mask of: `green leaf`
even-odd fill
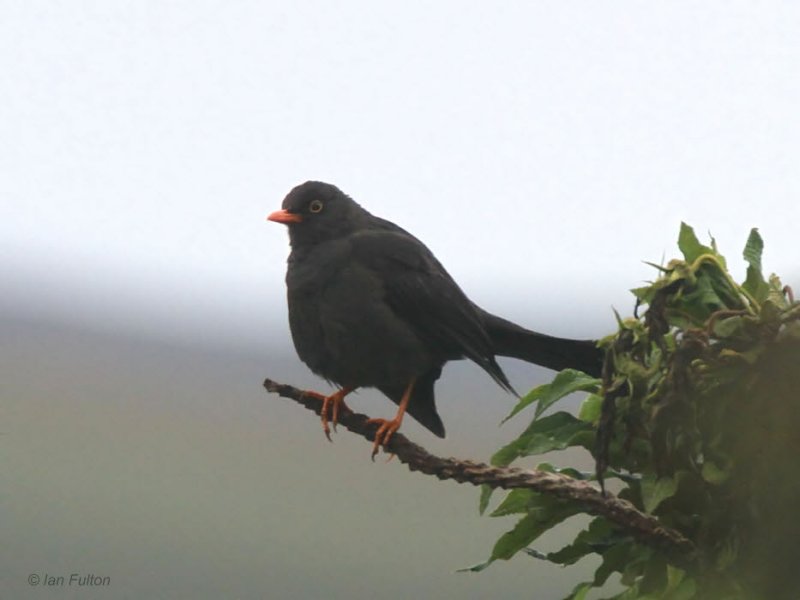
[[[770,290],[769,285],[765,282],[761,273],[755,270],[752,266],[748,266],[746,275],[746,279],[742,286],[745,291],[751,295],[756,302],[760,303],[768,298]]]
[[[726,469],[720,467],[712,461],[706,461],[703,465],[701,473],[703,479],[709,483],[715,485],[719,485],[727,481],[731,474],[730,468]]]
[[[560,399],[576,391],[593,391],[599,386],[600,380],[573,369],[565,369],[557,374],[552,382],[538,386],[521,398],[509,415],[502,420],[501,424],[507,421],[528,406],[534,402],[538,402],[535,414],[535,418],[539,417],[543,411]]]
[[[670,273],[670,267],[665,267],[661,264],[659,264],[649,261],[641,261],[645,264],[655,269],[664,274]],[[662,263],[663,263],[663,254],[662,256]]]
[[[702,245],[698,240],[694,232],[693,228],[682,222],[678,241],[678,245],[687,262],[692,263],[700,256],[704,254],[715,254],[712,248]]]
[[[623,576],[622,582],[630,585],[639,578],[638,583],[640,592],[651,595],[655,598],[661,598],[668,582],[667,565],[666,561],[661,555],[656,555],[644,563],[637,565],[635,564],[630,567]]]
[[[590,452],[594,451],[596,444],[596,431],[593,429],[588,429],[583,431],[580,431],[571,438],[569,443],[569,447],[581,447]]]
[[[670,591],[675,588],[683,581],[686,575],[685,571],[671,565],[667,565],[667,587],[666,591]]]
[[[492,517],[504,516],[512,514],[527,513],[533,498],[537,494],[530,489],[518,488],[509,492],[503,501],[491,514]]]
[[[703,265],[702,273],[708,276],[713,288],[721,300],[724,306],[730,309],[739,309],[745,307],[740,289],[736,285],[731,279],[727,272],[721,268],[716,264]]]
[[[492,564],[493,560],[490,559],[486,561],[472,566],[459,569],[455,572],[480,572],[484,570]]]
[[[641,548],[630,541],[629,543],[621,543],[611,547],[604,553],[602,562],[595,572],[594,581],[594,586],[598,587],[602,586],[613,572],[618,572],[622,573],[627,565],[631,562],[632,555],[637,549],[641,551]]]
[[[495,453],[491,460],[492,465],[499,466],[506,466],[519,457],[540,454],[554,450],[561,450],[571,445],[573,437],[582,432],[592,431],[591,425],[565,412],[561,411],[534,421],[518,438]]]
[[[577,585],[572,591],[564,600],[585,600],[589,591],[594,587],[591,582],[584,582]]]
[[[589,471],[581,471],[575,468],[569,467],[557,468],[550,463],[545,462],[537,464],[536,469],[553,473],[563,474],[578,480],[594,480],[594,473]]]
[[[672,600],[688,600],[695,598],[696,590],[696,584],[694,579],[687,577],[685,571],[671,565],[667,565],[667,585],[662,597]]]
[[[493,488],[486,484],[482,484],[481,487],[479,502],[479,514],[482,515],[484,514],[488,506],[491,496],[493,492]]]
[[[787,308],[790,306],[784,287],[779,277],[772,273],[769,278],[769,288],[768,297],[777,307]]]
[[[742,255],[748,264],[746,279],[741,287],[754,298],[756,302],[761,303],[766,300],[770,292],[770,286],[765,280],[763,275],[761,259],[764,243],[756,227],[751,230]]]
[[[597,423],[600,416],[603,398],[596,394],[590,394],[583,402],[580,408],[578,416],[579,419],[588,423]]]
[[[716,290],[711,276],[701,272],[693,289],[688,293],[684,295],[681,301],[684,305],[684,310],[697,314],[698,309],[704,309],[712,311],[718,310],[726,306]]]
[[[757,228],[752,228],[751,230],[743,252],[743,256],[747,263],[751,267],[761,275],[762,270],[761,261],[763,249],[764,247],[763,240],[760,235]]]
[[[713,330],[715,335],[720,338],[735,338],[752,337],[755,332],[753,317],[731,316],[731,317],[719,319],[715,322]]]
[[[513,529],[503,534],[497,541],[492,551],[490,560],[508,560],[518,552],[527,546],[542,534],[567,518],[579,512],[581,507],[556,501],[547,509],[535,510],[524,517],[517,523]]]
[[[508,560],[517,552],[533,541],[546,530],[541,523],[536,515],[528,515],[518,521],[513,529],[503,534],[497,541],[493,549],[490,560],[495,560],[499,559]]]
[[[669,600],[692,600],[697,598],[697,585],[694,579],[688,578],[682,581],[674,591],[672,591],[668,597]]]
[[[677,479],[665,476],[658,478],[651,473],[642,477],[640,484],[641,486],[641,491],[645,512],[651,513],[665,500],[673,496],[677,490]]]
[[[531,557],[541,560],[547,560],[546,555],[543,553],[533,548],[527,547],[521,550]]]
[[[648,595],[644,595],[644,596],[639,593],[638,584],[628,588],[616,595],[605,599],[606,600],[661,600],[663,599],[653,597]]]
[[[595,517],[587,528],[579,533],[572,543],[555,552],[549,553],[546,558],[551,562],[562,565],[568,565],[573,564],[588,554],[596,553],[603,554],[610,546],[619,541],[620,537],[608,520],[602,517]]]

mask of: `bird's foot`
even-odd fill
[[[305,395],[317,398],[322,402],[322,406],[320,414],[324,433],[327,439],[331,441],[329,422],[332,423],[335,432],[340,413],[345,414],[353,411],[345,404],[344,399],[346,395],[353,391],[353,388],[343,388],[327,396],[316,392],[306,391]]]
[[[402,416],[390,420],[379,418],[371,418],[366,421],[367,424],[377,424],[378,428],[375,434],[371,457],[373,462],[381,446],[385,449],[392,436],[400,427],[402,420]]]
[[[394,433],[400,428],[403,418],[408,406],[413,389],[415,384],[416,378],[412,378],[407,386],[399,403],[398,410],[394,418],[390,420],[379,418],[368,419],[365,423],[379,425],[375,433],[371,458],[373,462],[381,446],[388,452],[387,446]]]

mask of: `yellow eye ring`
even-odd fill
[[[321,200],[315,199],[310,202],[309,207],[309,211],[312,213],[317,213],[321,212],[323,208],[323,204]]]

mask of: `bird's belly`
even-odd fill
[[[317,281],[291,287],[289,302],[290,326],[298,355],[314,372],[343,386],[360,387],[369,386],[406,385],[411,379],[429,370],[437,361],[408,324],[395,314],[385,301],[382,285],[369,271],[356,265],[348,265],[323,282]]]

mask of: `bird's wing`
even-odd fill
[[[467,357],[482,367],[499,385],[513,392],[513,388],[495,360],[491,341],[485,329],[481,315],[452,278],[424,244],[397,226],[363,230],[351,236],[353,259],[369,269],[382,281],[386,302],[395,313],[414,330],[417,335],[448,358]]]

